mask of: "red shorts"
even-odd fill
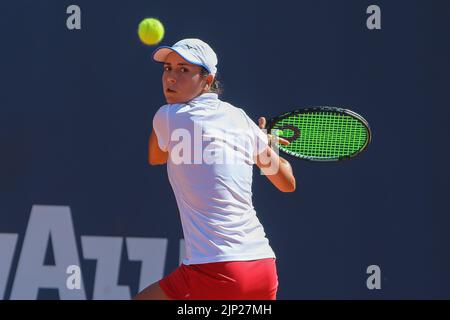
[[[231,261],[201,264],[187,265],[183,264],[166,277],[159,281],[159,285],[169,298],[177,300],[275,300],[278,286],[278,280],[275,259],[272,258],[248,261]]]

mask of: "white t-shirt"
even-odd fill
[[[178,205],[186,246],[186,257],[182,263],[188,265],[224,261],[243,261],[275,257],[252,203],[252,194],[253,156],[262,152],[267,146],[267,137],[243,110],[218,99],[217,93],[205,93],[184,104],[168,104],[161,107],[154,116],[153,125],[160,149],[169,152],[167,167],[168,176]]]

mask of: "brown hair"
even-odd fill
[[[223,90],[222,83],[217,80],[217,74],[216,74],[212,83],[210,87],[209,92],[218,94],[219,95],[223,93]],[[201,75],[205,77],[209,75],[209,71],[206,68],[202,67],[201,70]]]

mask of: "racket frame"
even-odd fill
[[[369,124],[362,116],[355,112],[351,110],[337,107],[325,106],[316,106],[314,107],[308,107],[296,109],[282,114],[277,116],[270,119],[266,127],[268,133],[270,133],[274,125],[285,118],[295,115],[300,114],[315,112],[331,112],[341,114],[345,114],[350,116],[356,119],[362,123],[365,127],[367,132],[367,138],[364,146],[357,152],[351,155],[347,156],[343,156],[332,158],[327,158],[321,159],[316,157],[310,156],[299,156],[299,155],[284,149],[278,147],[282,152],[294,157],[297,158],[309,161],[320,162],[333,162],[340,161],[353,158],[359,154],[365,151],[372,140],[372,132]]]

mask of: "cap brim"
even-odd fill
[[[179,55],[185,60],[190,63],[196,65],[203,67],[209,72],[211,71],[204,65],[200,62],[195,61],[196,59],[189,51],[185,51],[181,48],[176,48],[176,49],[169,46],[160,46],[154,51],[152,56],[153,60],[157,62],[164,63],[167,57],[171,52],[175,52]]]
[[[167,55],[174,51],[171,47],[167,46],[162,46],[160,47],[159,47],[153,52],[152,57],[154,61],[159,62],[165,62]]]

